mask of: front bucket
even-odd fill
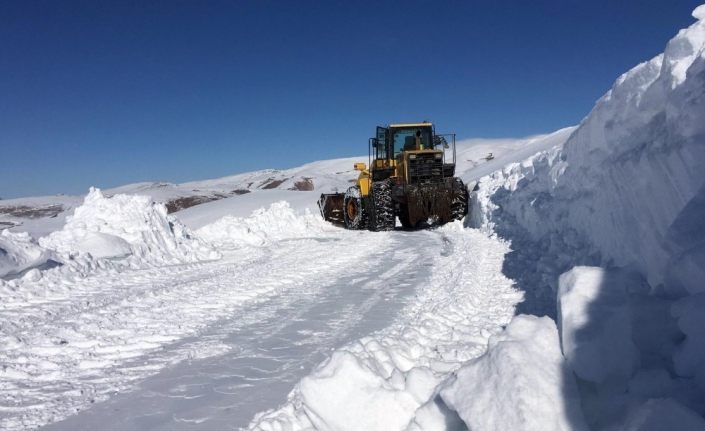
[[[344,201],[344,193],[333,193],[331,194],[321,194],[318,204],[321,215],[327,221],[339,226],[344,226],[345,224],[343,213]]]

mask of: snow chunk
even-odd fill
[[[24,270],[41,265],[47,261],[51,256],[51,252],[40,246],[28,233],[13,233],[8,230],[3,230],[0,234],[0,277],[21,273]]]
[[[621,271],[608,271],[602,268],[592,267],[576,267],[559,277],[558,307],[558,315],[563,351],[570,366],[579,377],[585,380],[601,383],[611,378],[617,378],[624,383],[632,375],[638,362],[638,352],[632,340],[632,320],[627,298],[628,277]]]
[[[312,375],[303,379],[300,384],[300,391],[307,415],[316,429],[355,430],[400,430],[406,427],[420,403],[417,396],[426,401],[433,392],[436,382],[429,370],[424,371],[416,370],[405,377],[400,374],[386,380],[368,368],[352,353],[341,351],[333,354],[328,363]]]
[[[466,426],[462,420],[455,411],[451,410],[438,395],[432,401],[427,403],[417,410],[413,421],[405,431],[437,431],[460,430],[466,429]]]
[[[503,332],[490,338],[488,350],[486,354],[470,362],[458,371],[455,380],[440,391],[441,397],[449,407],[457,412],[470,429],[477,431],[488,430],[578,430],[587,429],[581,412],[577,389],[573,376],[568,369],[560,350],[557,328],[551,318],[520,315],[515,317]]]
[[[246,218],[230,216],[226,216],[213,223],[204,226],[196,231],[200,238],[218,245],[232,245],[243,244],[260,246],[274,241],[286,239],[312,237],[316,232],[320,233],[326,230],[337,229],[317,216],[312,215],[308,210],[302,215],[297,215],[287,201],[272,203],[267,209],[261,208],[254,211],[251,216]]]
[[[94,258],[121,258],[132,257],[133,262],[172,263],[217,258],[218,254],[194,237],[175,217],[168,215],[165,205],[152,202],[150,198],[145,196],[116,195],[107,199],[99,189],[91,188],[84,201],[67,220],[63,229],[39,240],[41,245],[65,255],[88,254]]]
[[[695,18],[699,20],[705,20],[705,4],[697,7],[693,10],[692,15]]]
[[[631,413],[622,429],[626,431],[659,431],[668,430],[691,431],[702,431],[705,427],[705,420],[694,412],[671,399],[651,399],[646,402],[635,411]]]

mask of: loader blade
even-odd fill
[[[344,201],[344,193],[333,193],[331,194],[322,194],[318,202],[319,209],[323,218],[327,221],[339,226],[344,226],[345,222],[343,213]]]

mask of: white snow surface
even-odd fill
[[[95,190],[84,211],[78,211],[74,219],[68,222],[68,232],[79,230],[80,235],[90,227],[76,224],[89,214],[98,215],[94,224],[102,229],[105,213],[95,208],[117,204],[135,218],[132,225],[114,226],[110,231],[124,240],[136,254],[126,260],[142,256],[148,260],[127,266],[114,259],[86,259],[93,267],[65,265],[45,272],[42,278],[0,281],[3,297],[0,313],[0,341],[4,347],[0,354],[0,429],[23,429],[55,421],[130,387],[136,382],[175,363],[223,354],[238,346],[223,343],[224,333],[198,339],[194,337],[209,327],[232,318],[245,307],[265,302],[286,292],[310,286],[309,279],[334,280],[336,268],[357,264],[373,247],[351,252],[349,233],[327,226],[338,241],[327,241],[324,228],[314,239],[304,238],[297,242],[281,241],[268,247],[251,247],[247,241],[223,248],[219,259],[190,260],[193,250],[189,241],[169,243],[163,208],[131,196],[109,198],[107,203]],[[274,204],[271,211],[277,218],[260,211],[249,223],[251,235],[257,236],[256,225],[268,230],[266,222],[287,215],[291,211],[286,204]],[[325,259],[337,263],[326,270],[318,264]],[[146,222],[153,231],[150,236],[140,229]],[[156,255],[160,264],[155,264],[149,253]],[[120,222],[122,214],[113,214],[114,220]],[[307,289],[321,288],[320,281]],[[198,239],[198,249],[207,243]],[[174,252],[185,247],[187,252]],[[209,259],[212,249],[206,248]]]
[[[19,274],[27,269],[42,265],[51,257],[49,251],[40,246],[30,235],[25,232],[21,233],[14,233],[4,229],[0,234],[0,277]]]
[[[312,191],[264,190],[243,195],[210,202],[179,211],[176,215],[186,226],[193,230],[197,230],[213,223],[225,217],[232,217],[247,218],[254,212],[263,208],[267,208],[272,203],[284,201],[288,203],[290,208],[297,214],[304,214],[307,210],[317,215],[318,211],[317,201],[320,196],[320,192]]]
[[[3,275],[0,279],[2,339],[7,348],[1,353],[0,424],[3,429],[21,429],[58,421],[99,401],[123,403],[133,411],[144,405],[117,395],[146,378],[186,360],[248,362],[236,340],[269,341],[270,334],[253,327],[232,342],[224,341],[228,331],[235,330],[228,317],[247,307],[249,315],[267,315],[309,297],[336,304],[321,317],[316,315],[302,332],[339,348],[379,329],[385,334],[356,348],[365,356],[364,376],[404,399],[398,419],[413,428],[425,420],[438,420],[438,411],[461,423],[455,414],[427,402],[435,386],[464,361],[483,352],[487,338],[508,321],[520,296],[500,273],[505,244],[484,234],[468,232],[458,223],[433,233],[410,234],[399,241],[386,234],[350,233],[323,222],[316,209],[317,194],[347,187],[354,175],[351,159],[317,162],[293,170],[236,175],[238,182],[261,178],[260,187],[274,179],[302,171],[325,190],[287,190],[284,182],[273,188],[253,188],[250,193],[226,196],[169,215],[161,200],[173,197],[168,185],[143,184],[105,191],[91,189],[81,202],[71,197],[29,198],[2,202],[24,211],[65,205],[57,217],[5,218],[18,225],[4,232]],[[570,128],[550,135],[511,140],[472,140],[459,144],[459,170],[466,179],[479,178],[494,165],[549,147],[568,136]],[[243,427],[255,412],[278,405],[303,374],[286,371],[293,364],[285,363],[284,369],[270,380],[279,392],[266,392],[270,384],[236,383],[260,391],[260,402],[222,400],[240,414],[235,421]],[[316,328],[318,319],[330,319],[333,329],[347,312],[334,311],[350,300],[362,301],[347,323],[329,334]],[[57,429],[89,429],[95,423],[90,412],[107,412],[96,407],[56,425]],[[183,406],[180,423],[219,423],[227,418],[223,413],[203,415]],[[232,177],[187,185],[198,193],[237,186]],[[377,273],[373,254],[398,253],[393,271]],[[326,412],[331,406],[314,402],[319,380],[307,379],[300,394]],[[478,306],[469,291],[495,289],[507,292]],[[143,416],[128,416],[112,423],[113,429],[133,429]],[[444,292],[448,316],[434,317],[436,292]],[[317,349],[297,360],[309,368],[326,357]],[[408,310],[362,321],[365,310],[387,310]],[[434,282],[427,288],[425,267],[448,266],[434,271]],[[409,281],[381,287],[379,280],[395,280],[402,271]],[[363,287],[361,297],[343,289],[346,283]],[[369,277],[341,278],[341,274],[363,274],[368,266]],[[453,306],[449,291],[466,301]],[[418,331],[401,331],[412,319]],[[192,340],[199,334],[210,334],[204,342]],[[18,231],[27,227],[39,240]],[[356,370],[344,359],[340,369]],[[151,410],[145,417],[161,418],[160,413]],[[295,330],[284,338],[295,340],[299,335]],[[468,271],[460,267],[477,260]],[[407,295],[419,299],[406,304]],[[420,244],[429,254],[418,254]],[[483,159],[493,150],[494,160]],[[401,345],[395,337],[409,338]],[[399,367],[390,380],[391,367]],[[154,189],[164,195],[155,199]],[[368,368],[374,359],[378,368]],[[425,406],[416,418],[416,408]]]
[[[40,239],[39,243],[44,247],[68,256],[86,254],[96,258],[132,258],[137,262],[145,261],[164,264],[195,261],[218,257],[217,252],[192,235],[175,217],[169,216],[163,204],[155,204],[147,196],[116,195],[108,199],[97,189],[91,189],[84,201],[67,220],[65,226],[60,230]]]
[[[631,338],[632,330],[632,318],[628,303],[627,286],[621,273],[610,272],[598,267],[582,267],[578,266],[560,276],[559,281],[558,306],[558,321],[560,325],[563,352],[574,373],[583,380],[602,383],[610,379],[627,379],[632,376],[638,363],[638,351]]]
[[[622,430],[627,431],[659,431],[673,429],[677,429],[680,431],[699,431],[705,429],[705,420],[671,399],[663,399],[655,398],[648,401],[637,410],[630,415]]]
[[[499,172],[484,180],[484,196],[494,195],[485,209],[477,213],[488,218],[476,221],[481,225],[496,225],[509,216],[533,240],[545,237],[562,248],[577,248],[586,254],[598,253],[601,261],[621,266],[632,265],[645,274],[652,287],[663,285],[669,291],[698,290],[702,284],[692,280],[670,283],[665,278],[671,266],[680,264],[685,259],[700,259],[700,248],[681,243],[682,239],[673,230],[677,219],[697,209],[689,209],[688,204],[704,192],[705,172],[702,168],[705,152],[703,137],[705,133],[705,21],[698,21],[669,42],[664,53],[622,75],[560,149],[544,152],[519,164],[509,165]],[[494,194],[500,188],[506,189],[509,193]],[[691,273],[702,279],[705,273]]]
[[[510,280],[500,274],[502,259],[507,250],[506,244],[473,230],[466,230],[457,222],[439,229],[447,248],[446,252],[432,257],[431,266],[436,268],[426,286],[418,292],[416,299],[403,310],[393,324],[386,329],[362,338],[339,349],[298,384],[283,407],[257,415],[248,429],[269,430],[289,429],[350,430],[393,430],[418,429],[416,411],[426,403],[433,403],[436,387],[465,362],[482,354],[491,335],[499,333],[512,317],[515,303],[521,299],[521,294],[514,289]]]
[[[667,45],[663,53],[623,74],[563,144],[482,178],[475,199],[470,225],[494,232],[511,242],[513,251],[506,258],[504,274],[515,279],[527,297],[517,311],[556,316],[561,330],[561,343],[569,364],[584,384],[582,404],[589,426],[594,429],[651,429],[636,420],[662,410],[670,418],[658,421],[661,427],[679,428],[678,417],[703,416],[703,379],[705,364],[701,295],[705,286],[705,133],[705,23],[702,6],[692,13],[699,21],[679,32]],[[661,397],[665,402],[649,401]]]
[[[141,183],[102,192],[93,188],[82,201],[74,197],[28,198],[1,202],[0,226],[14,226],[0,235],[0,428],[13,431],[54,423],[47,429],[217,429],[300,430],[597,429],[602,430],[703,429],[705,389],[705,221],[705,5],[692,12],[698,22],[676,34],[662,54],[622,75],[579,126],[521,140],[466,140],[459,143],[457,172],[469,183],[480,181],[472,196],[472,213],[465,221],[424,232],[349,232],[324,224],[314,210],[317,193],[346,189],[354,177],[353,158],[317,162],[287,170],[268,170],[185,184]],[[169,215],[165,206],[183,198],[204,203]]]
[[[287,201],[274,202],[268,209],[261,208],[256,210],[248,217],[225,216],[218,220],[197,230],[198,237],[218,246],[243,244],[254,245],[263,245],[286,239],[303,238],[315,236],[320,233],[336,229],[328,223],[324,222],[318,214],[314,215],[307,209],[304,214],[298,216]]]
[[[561,353],[555,321],[547,317],[520,315],[513,318],[504,331],[490,338],[487,352],[482,356],[467,363],[440,389],[440,396],[447,406],[457,412],[469,429],[476,431],[489,430],[523,430],[527,431],[588,430],[583,418],[576,382]]]

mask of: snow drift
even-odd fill
[[[63,277],[84,276],[100,268],[106,269],[135,268],[193,262],[219,258],[220,254],[209,244],[196,236],[177,219],[168,214],[164,205],[155,203],[147,196],[121,195],[105,197],[99,189],[92,188],[83,201],[67,219],[63,228],[37,240],[26,233],[15,233],[4,229],[0,234],[0,283],[9,283],[15,288],[26,281],[32,282],[43,276],[46,269],[57,273],[51,276],[58,281]],[[18,300],[23,300],[20,288]]]
[[[253,211],[249,217],[224,216],[201,227],[194,233],[176,217],[168,214],[164,204],[154,202],[149,196],[119,194],[107,198],[99,189],[91,188],[84,200],[67,219],[63,228],[36,240],[26,233],[15,233],[4,229],[0,235],[0,276],[6,279],[15,278],[33,268],[49,268],[59,265],[70,267],[69,272],[85,275],[99,267],[107,268],[156,266],[194,262],[220,258],[218,247],[260,246],[281,240],[306,238],[337,229],[306,210],[301,215],[284,200]],[[54,265],[46,265],[49,260]]]
[[[197,230],[197,235],[204,240],[219,246],[230,245],[228,246],[246,245],[261,246],[279,240],[311,237],[315,234],[338,229],[325,222],[317,215],[313,215],[307,209],[302,216],[295,212],[287,201],[280,201],[271,204],[268,208],[261,208],[256,210],[248,217],[225,216],[220,219]]]
[[[40,239],[39,243],[44,247],[55,251],[69,259],[75,256],[88,255],[94,258],[127,259],[133,264],[144,262],[163,264],[194,261],[219,257],[216,252],[194,236],[174,217],[168,215],[164,205],[155,203],[147,196],[117,195],[106,198],[99,189],[91,188],[82,205],[76,209],[73,215],[68,217],[63,229]]]
[[[558,316],[563,350],[582,387],[583,407],[591,428],[622,427],[652,430],[640,420],[662,411],[672,416],[659,423],[676,424],[682,416],[704,428],[702,400],[705,396],[705,338],[702,295],[705,290],[705,100],[705,4],[694,11],[697,22],[676,34],[661,54],[620,76],[562,147],[543,152],[482,179],[475,199],[476,211],[469,225],[486,229],[512,241],[512,250],[504,264],[504,273],[513,278],[526,293],[525,302],[519,306],[519,311]],[[656,396],[667,401],[648,401]]]

